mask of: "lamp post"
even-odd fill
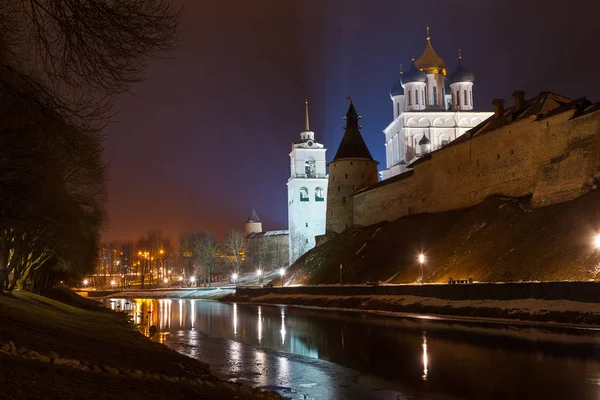
[[[285,274],[285,270],[284,268],[280,268],[280,272],[279,270],[281,281],[281,287],[283,287],[283,278]]]
[[[596,249],[600,249],[600,234],[596,234],[595,238],[594,239],[594,245]]]
[[[195,280],[196,282],[196,279],[193,275],[190,279],[190,280],[192,284],[193,287]]]
[[[238,277],[239,279],[239,275],[237,273],[233,273],[232,275],[232,279],[234,284],[236,287],[237,289],[237,283],[235,282],[239,282]]]
[[[421,284],[425,283],[424,282],[424,271],[425,255],[422,253],[420,253],[418,257],[418,259],[421,269]]]
[[[85,286],[87,289],[88,282],[87,278],[86,280],[85,278],[83,281],[84,288]]]
[[[262,270],[259,268],[257,271],[258,282],[260,286],[262,279],[261,281],[262,275]]]

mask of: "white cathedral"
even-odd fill
[[[413,57],[411,67],[406,73],[400,72],[400,79],[391,89],[390,94],[393,104],[394,120],[384,129],[386,152],[386,169],[379,172],[383,181],[408,170],[412,161],[428,153],[444,146],[491,116],[494,112],[472,112],[474,106],[473,95],[474,74],[463,66],[460,50],[458,56],[458,64],[454,72],[447,76],[447,68],[444,60],[436,54],[431,44],[429,29],[427,27],[426,45],[422,55],[416,61]]]
[[[421,157],[446,145],[493,115],[493,112],[475,112],[473,97],[474,74],[463,66],[460,50],[456,69],[448,76],[445,61],[437,55],[432,46],[429,31],[427,27],[426,46],[422,54],[416,61],[413,57],[411,68],[405,73],[401,71],[399,80],[390,91],[393,107],[394,120],[384,129],[386,152],[386,169],[380,171],[381,180],[385,180],[409,170],[412,162]],[[326,168],[326,148],[314,140],[314,133],[309,128],[308,106],[306,102],[305,109],[305,129],[301,134],[300,141],[293,144],[290,156],[290,177],[287,183],[288,199],[289,260],[291,264],[315,245],[315,237],[326,233],[328,175]]]
[[[288,193],[288,211],[289,251],[290,265],[309,250],[315,247],[315,236],[325,234],[325,224],[328,178],[326,170],[326,150],[324,145],[315,141],[314,134],[310,129],[308,111],[308,102],[305,102],[305,129],[300,135],[300,141],[292,144],[292,150],[290,154],[290,177],[287,183]]]

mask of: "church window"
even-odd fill
[[[456,92],[456,100],[457,106],[460,106],[460,97],[458,89]]]
[[[316,176],[315,161],[312,157],[308,157],[305,162],[305,173],[307,178],[315,178]]]
[[[435,85],[433,88],[433,103],[434,105],[438,105],[437,91],[437,87]]]
[[[308,228],[308,223],[306,223],[306,227]]]
[[[472,91],[469,92],[470,96],[470,105],[473,106],[473,100]]]
[[[309,240],[307,238],[306,240],[306,244],[308,244]]]
[[[400,112],[400,103],[398,103],[400,102],[396,103],[397,109],[397,113],[399,116]]]
[[[464,90],[464,104],[467,105],[468,105],[468,103],[467,90]]]
[[[427,104],[427,100],[426,93],[423,89],[421,97],[423,105],[426,105]]]
[[[319,187],[318,186],[315,190],[315,201],[320,202],[324,201],[324,192],[323,188]]]
[[[305,187],[301,187],[300,190],[300,201],[304,202],[308,202],[309,200],[308,189]]]
[[[443,146],[446,146],[449,142],[447,139],[443,139],[441,142],[442,147]]]
[[[411,96],[411,91],[408,91],[408,105],[412,105]]]
[[[419,103],[419,101],[418,90],[415,90],[415,104],[418,105]]]

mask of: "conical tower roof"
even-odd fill
[[[352,102],[350,102],[350,106],[344,119],[346,119],[347,123],[345,128],[345,132],[337,152],[334,158],[334,161],[346,158],[357,158],[373,160],[371,155],[364,141],[360,132],[360,127],[357,121],[362,117],[359,117]]]
[[[417,67],[422,71],[430,73],[440,73],[445,75],[447,67],[443,59],[437,55],[433,48],[431,44],[431,39],[429,31],[429,27],[427,27],[426,46],[421,56],[415,62]]]
[[[253,208],[251,213],[248,219],[247,223],[257,223],[261,222],[254,208]]]

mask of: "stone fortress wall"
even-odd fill
[[[354,194],[348,201],[353,201],[353,224],[365,226],[384,221],[391,221],[407,215],[454,210],[473,206],[492,195],[515,197],[532,195],[532,206],[537,207],[574,199],[594,188],[600,177],[600,111],[597,106],[593,111],[574,117],[576,108],[540,118],[532,115],[494,129],[473,134],[469,132],[460,139],[414,163],[413,170],[376,184]]]

